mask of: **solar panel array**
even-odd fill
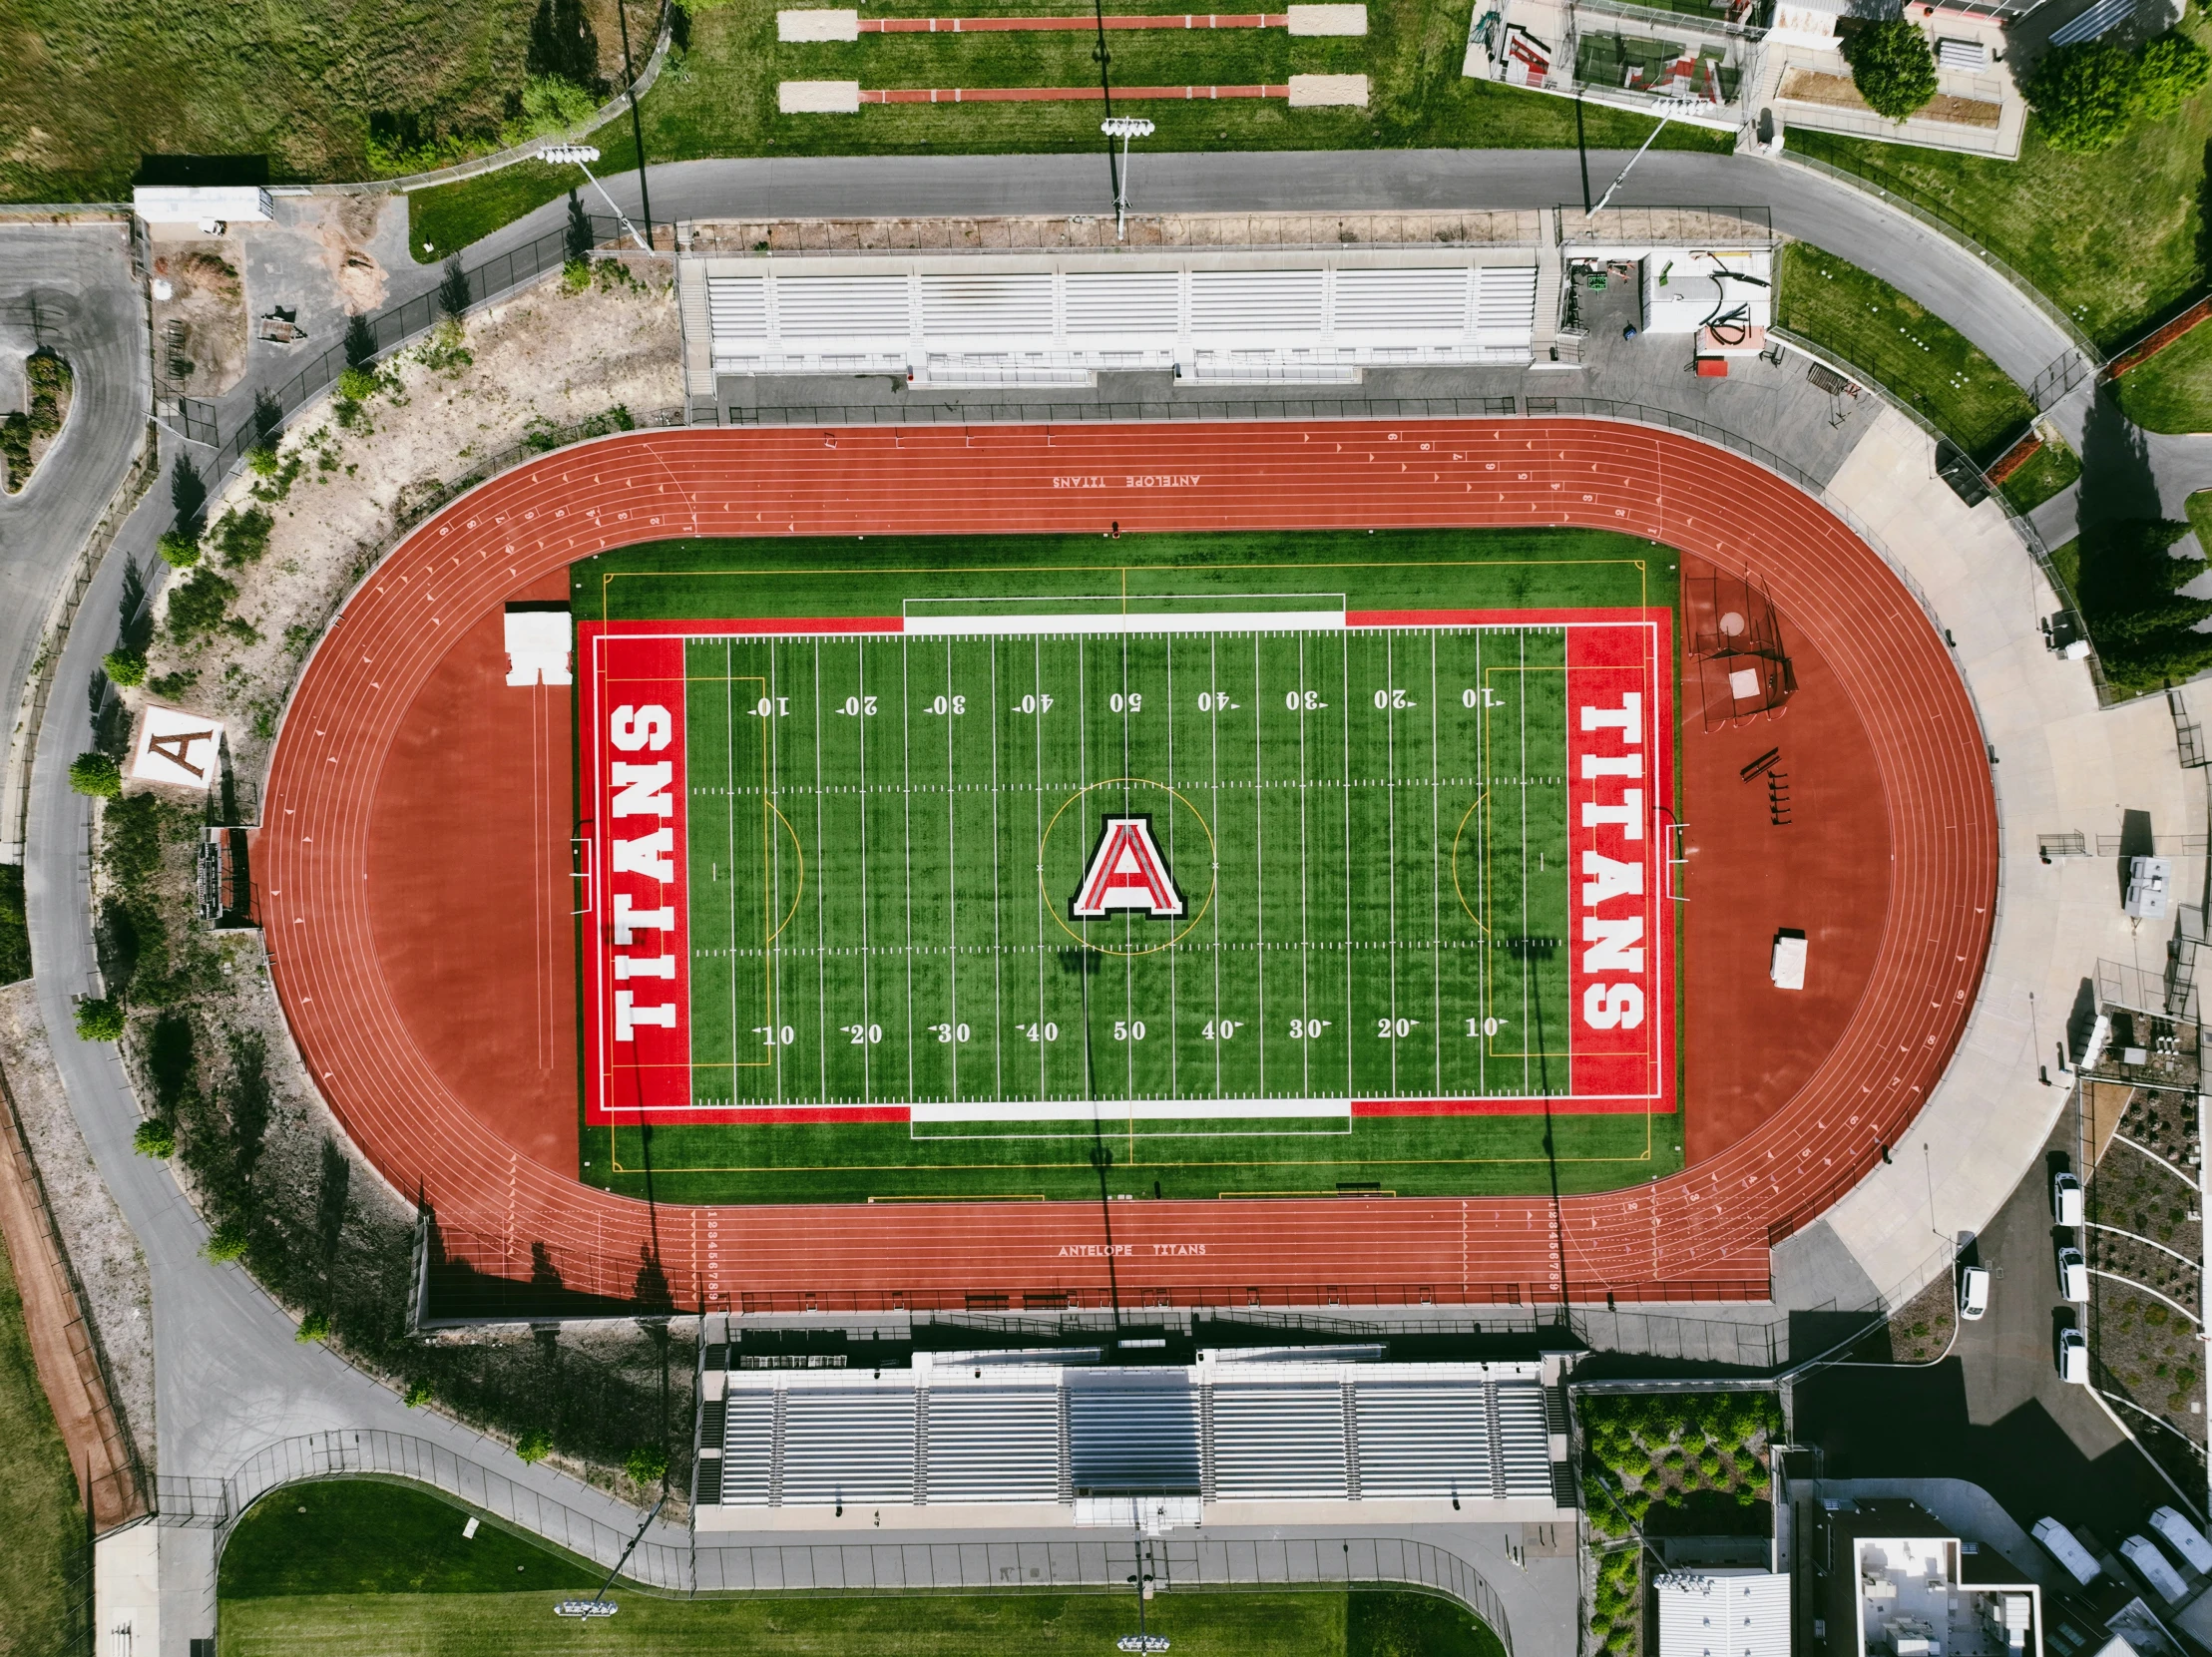
[[[731,1506],[822,1506],[837,1503],[999,1504],[1137,1494],[1180,1494],[1212,1501],[1455,1499],[1553,1499],[1547,1399],[1534,1364],[1412,1365],[1239,1362],[1180,1369],[1069,1369],[1027,1364],[970,1372],[882,1371],[870,1379],[832,1372],[734,1371],[721,1375],[721,1399],[703,1407],[704,1500]]]

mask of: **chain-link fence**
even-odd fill
[[[1029,1541],[728,1545],[667,1525],[658,1525],[630,1556],[624,1575],[633,1588],[665,1595],[1088,1592],[1126,1591],[1142,1563],[1162,1589],[1340,1589],[1367,1584],[1403,1585],[1437,1593],[1466,1605],[1496,1632],[1510,1655],[1512,1630],[1501,1597],[1475,1567],[1457,1554],[1411,1538],[1339,1537],[1228,1539],[1174,1535],[1146,1540],[1125,1536]],[[340,1476],[387,1477],[425,1484],[574,1556],[612,1567],[643,1522],[609,1523],[443,1447],[411,1435],[365,1430],[290,1437],[262,1448],[225,1480],[162,1480],[165,1523],[213,1526],[221,1542],[255,1500],[284,1484]]]

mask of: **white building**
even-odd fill
[[[1658,1657],[1790,1657],[1790,1575],[1752,1569],[1669,1570],[1654,1582],[1659,1622]]]

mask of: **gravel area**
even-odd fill
[[[626,274],[577,294],[565,291],[558,276],[465,320],[457,354],[416,345],[379,366],[385,387],[349,414],[333,394],[295,418],[279,446],[279,472],[267,480],[245,471],[209,508],[209,566],[238,589],[229,614],[239,623],[181,644],[166,625],[175,580],[158,597],[147,684],[125,693],[134,714],[148,698],[226,721],[232,774],[248,781],[238,805],[250,821],[277,721],[301,664],[340,603],[393,540],[399,509],[537,431],[571,425],[622,407],[640,422],[681,402],[680,339],[673,289],[650,268],[634,277],[620,261],[603,261]],[[265,549],[248,562],[226,561],[217,549],[223,515],[259,510],[271,518]]]
[[[56,1069],[30,981],[0,991],[0,1064],[13,1090],[22,1125],[72,1266],[83,1289],[109,1375],[112,1403],[151,1474],[155,1448],[153,1335],[150,1280],[139,1246],[96,1167],[81,1134]]]

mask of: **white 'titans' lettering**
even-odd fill
[[[1617,859],[1595,850],[1583,850],[1580,860],[1580,942],[1586,946],[1579,963],[1580,974],[1617,974],[1641,976],[1645,973],[1645,920],[1643,915],[1607,917],[1586,913],[1619,898],[1641,900],[1646,889],[1643,859]],[[1584,985],[1580,1012],[1585,1026],[1594,1031],[1639,1029],[1646,1013],[1643,987],[1637,982],[1598,982]],[[1623,844],[1643,840],[1645,807],[1643,789],[1617,786],[1617,804],[1586,800],[1580,805],[1580,827],[1591,830],[1614,830]],[[1642,696],[1636,692],[1624,692],[1616,709],[1585,705],[1577,710],[1581,732],[1614,731],[1623,750],[1642,748]],[[1643,754],[1636,751],[1613,755],[1581,754],[1580,780],[1609,784],[1644,778]]]

